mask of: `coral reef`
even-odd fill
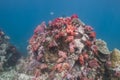
[[[4,73],[0,75],[0,79],[3,80],[119,80],[120,78],[120,52],[118,49],[114,49],[111,53],[109,50],[106,42],[100,39],[96,39],[96,33],[92,27],[83,23],[79,18],[78,16],[74,14],[70,17],[59,17],[51,21],[47,24],[43,22],[35,28],[33,36],[30,38],[28,47],[27,48],[28,52],[28,56],[26,58],[22,57],[19,59],[15,68],[8,72],[4,72]],[[2,44],[0,44],[1,48],[0,48],[3,52],[1,50],[0,55],[1,61],[5,62],[5,65],[8,65],[6,63],[8,59],[12,60],[11,57],[13,55],[13,51],[17,49],[16,48],[10,45],[7,40],[8,40],[8,36],[7,39],[5,39],[1,36],[2,37],[0,41],[1,42],[2,40]],[[0,67],[2,68],[1,64],[3,64],[4,63],[0,62]],[[0,35],[3,34],[1,31]],[[2,54],[4,57],[1,58]],[[5,45],[6,46],[8,47],[6,49]],[[7,54],[5,57],[6,52]]]
[[[18,59],[20,58],[20,54],[17,50],[16,47],[9,43],[9,37],[6,35],[5,34],[1,29],[0,31],[0,72],[12,67],[16,65],[14,64],[16,64]]]
[[[101,80],[105,79],[105,76],[109,76],[111,75],[106,75],[107,70],[109,73],[109,70],[107,69],[106,68],[111,61],[110,60],[110,53],[105,42],[99,39],[96,39],[96,33],[92,27],[83,23],[78,17],[77,15],[73,15],[70,17],[59,17],[48,23],[47,26],[45,22],[43,22],[39,25],[37,27],[34,31],[34,33],[30,40],[29,41],[28,49],[29,53],[28,62],[28,66],[26,70],[26,73],[31,74],[35,76],[34,80],[38,78],[40,76],[46,75],[47,79],[52,80],[58,79],[59,80]]]

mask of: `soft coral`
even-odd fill
[[[75,27],[71,25],[67,25],[66,31],[68,35],[75,36],[75,32],[76,28]]]
[[[42,22],[42,24],[38,25],[34,31],[35,34],[42,33],[45,31],[46,26],[45,22]]]
[[[58,53],[59,57],[65,58],[66,60],[67,56],[67,53],[62,51],[59,51]]]
[[[82,66],[84,63],[84,59],[83,55],[80,55],[79,57],[79,61]]]

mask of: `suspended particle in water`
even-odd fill
[[[50,12],[50,15],[54,15],[54,12]]]

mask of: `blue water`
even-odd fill
[[[120,0],[0,0],[0,28],[6,32],[6,34],[10,36],[11,38],[11,42],[18,47],[18,48],[21,52],[25,52],[24,55],[26,52],[26,46],[28,45],[28,41],[31,36],[33,33],[34,28],[43,21],[45,21],[47,22],[52,19],[56,17],[63,16],[69,16],[75,13],[76,14],[78,14],[81,20],[87,24],[88,24],[94,27],[94,28],[97,33],[97,38],[100,38],[104,40],[108,43],[109,49],[111,50],[116,47],[116,48],[120,49]]]

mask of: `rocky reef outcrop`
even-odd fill
[[[11,68],[16,65],[17,61],[20,57],[20,53],[17,51],[16,47],[12,45],[9,41],[10,38],[1,30],[0,31],[0,72],[1,72],[5,70],[7,70]]]
[[[18,63],[15,68],[15,69],[5,73],[0,76],[0,79],[4,80],[5,79],[6,80],[10,78],[16,80],[119,80],[120,78],[120,51],[117,49],[115,49],[111,52],[108,47],[106,42],[100,39],[96,39],[96,33],[92,27],[82,22],[77,15],[73,15],[70,17],[59,17],[51,21],[47,24],[43,22],[35,28],[33,35],[29,40],[29,44],[27,48],[28,52],[28,57],[19,59]],[[3,78],[4,74],[6,74],[11,73],[11,72],[15,73],[11,76],[13,77],[9,76],[7,78]]]
[[[96,33],[92,27],[88,25],[87,25],[80,20],[77,15],[73,15],[70,17],[59,17],[51,21],[47,24],[44,22],[37,26],[32,37],[30,38],[28,48],[27,46],[28,52],[28,56],[25,63],[22,64],[27,64],[24,68],[23,72],[24,71],[27,74],[34,76],[33,80],[59,80],[108,80],[112,79],[111,69],[113,70],[115,68],[111,68],[112,66],[111,67],[112,64],[117,65],[116,62],[112,61],[114,55],[110,54],[110,52],[107,46],[107,43],[104,41],[100,39],[96,39]],[[114,61],[118,61],[118,59],[116,58],[117,60]],[[45,76],[47,77],[42,77]]]

